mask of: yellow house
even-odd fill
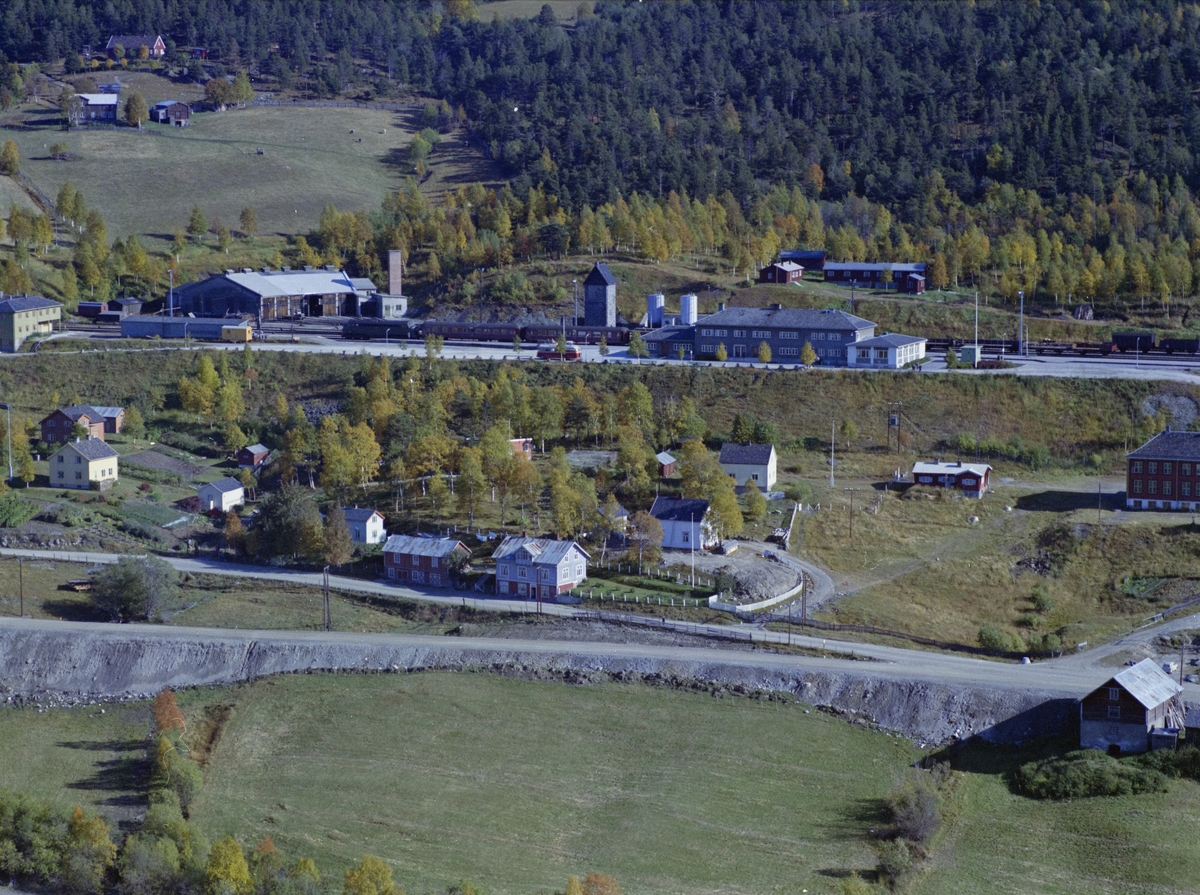
[[[53,329],[55,323],[61,319],[62,304],[37,296],[14,296],[6,297],[0,292],[0,352],[14,352],[20,349],[22,343],[32,335],[49,334]]]
[[[114,449],[98,438],[92,437],[85,440],[81,439],[67,443],[50,458],[49,469],[50,486],[86,490],[94,487],[99,490],[107,490],[118,480],[118,454]]]

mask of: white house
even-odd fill
[[[777,456],[772,444],[749,444],[723,443],[719,459],[722,470],[734,478],[737,486],[743,486],[752,480],[760,490],[770,490],[776,482]]]
[[[227,477],[219,480],[201,485],[197,491],[202,511],[209,512],[216,510],[224,512],[245,503],[245,489],[237,479]]]
[[[354,543],[373,544],[384,543],[387,538],[384,523],[385,517],[377,511],[369,508],[362,509],[356,508],[344,508],[344,512],[350,531],[351,539]]]
[[[575,588],[586,578],[588,554],[576,542],[541,539],[510,535],[501,543],[493,554],[496,570],[496,595],[552,599]]]
[[[853,367],[884,369],[900,369],[909,363],[923,361],[926,357],[926,339],[920,337],[886,333],[875,337],[857,342],[847,347],[847,365]]]
[[[708,548],[718,545],[718,539],[708,518],[709,501],[698,499],[682,499],[657,497],[648,512],[661,524],[663,531],[662,548],[687,550]]]
[[[49,469],[50,483],[52,487],[87,490],[93,487],[103,491],[111,487],[118,479],[118,453],[98,437],[90,437],[66,443],[50,458]]]

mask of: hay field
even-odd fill
[[[312,107],[253,107],[242,110],[195,115],[189,128],[148,125],[145,133],[122,127],[112,130],[74,130],[65,135],[47,115],[36,120],[46,126],[5,129],[3,136],[17,141],[24,173],[52,198],[67,179],[83,192],[89,206],[101,209],[112,235],[139,234],[168,241],[176,228],[185,228],[192,205],[198,203],[214,227],[219,220],[236,231],[241,208],[250,205],[256,210],[260,234],[294,234],[315,230],[322,207],[330,202],[343,210],[377,210],[387,190],[398,188],[409,169],[406,150],[414,130],[412,116],[382,110]],[[433,174],[424,186],[432,192],[477,180],[495,179],[476,150],[451,133],[429,159]],[[48,159],[48,145],[64,138],[77,159],[65,163]]]

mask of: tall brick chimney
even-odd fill
[[[402,281],[403,269],[402,250],[389,250],[388,257],[389,271],[388,294],[397,296],[402,295]]]

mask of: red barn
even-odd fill
[[[393,535],[387,540],[383,550],[386,577],[390,580],[448,588],[451,584],[450,575],[460,569],[470,556],[468,548],[458,540],[445,538],[434,539],[400,535]]]
[[[801,281],[803,276],[804,268],[800,265],[791,261],[782,261],[765,266],[760,270],[759,283],[788,284]]]

